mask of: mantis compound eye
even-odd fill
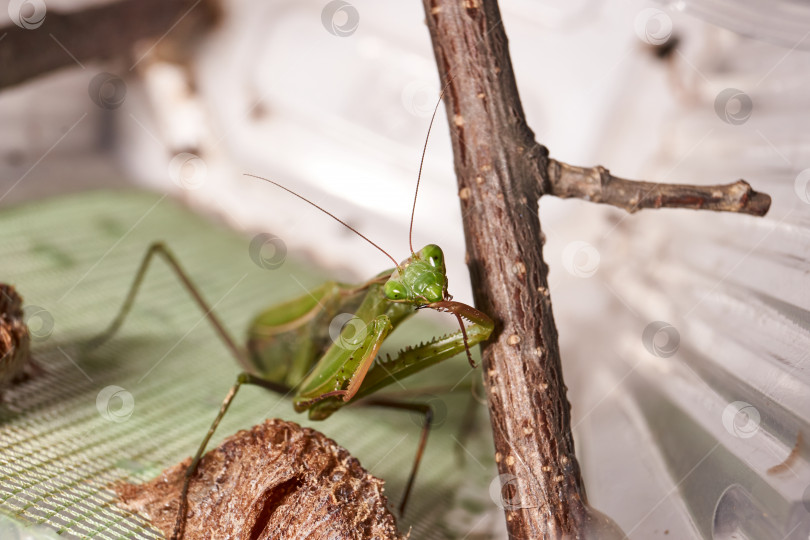
[[[392,300],[399,300],[403,299],[407,297],[407,291],[403,284],[399,282],[390,280],[384,285],[384,292],[386,297]]]
[[[423,294],[428,301],[433,302],[440,302],[443,298],[443,290],[440,284],[432,284],[425,288]]]
[[[433,267],[439,269],[444,268],[444,258],[443,253],[440,247],[434,244],[431,244],[424,247],[421,251],[422,258]]]

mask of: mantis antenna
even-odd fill
[[[440,93],[439,98],[433,111],[425,141],[421,158],[420,163],[412,210],[409,233],[409,245],[412,255],[414,254],[413,243],[412,245],[413,227],[416,204],[421,177],[423,165],[430,133],[436,115],[444,94],[452,81],[452,77],[444,87]]]
[[[412,241],[415,210],[418,193],[425,156],[430,133],[440,104],[444,94],[452,81],[452,77],[446,84],[440,93],[439,97],[433,112],[431,118],[422,153],[415,192],[409,231],[409,245],[412,255],[414,254]],[[466,331],[461,316],[455,313],[458,320],[464,343],[466,353],[470,364],[475,367],[469,348]],[[441,308],[436,311],[443,311]]]
[[[343,225],[365,240],[392,260],[397,268],[400,269],[400,266],[392,256],[378,245],[351,226],[322,207],[290,189],[272,180],[248,173],[244,173],[245,176],[251,177],[271,183],[280,188],[297,197],[318,209]]]

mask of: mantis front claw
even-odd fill
[[[481,326],[485,328],[489,328],[490,333],[494,325],[493,321],[485,314],[466,304],[449,300],[446,300],[425,305],[424,307],[436,310],[442,312],[452,313],[458,321],[463,340],[465,351],[469,362],[472,368],[477,367],[472,358],[469,346],[468,338],[463,319],[466,319],[475,325]]]

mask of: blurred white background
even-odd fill
[[[726,183],[742,177],[774,199],[767,219],[679,210],[644,211],[636,216],[579,201],[542,200],[540,215],[548,240],[546,253],[579,454],[592,504],[615,519],[632,538],[806,538],[810,527],[808,448],[810,415],[808,258],[810,215],[808,122],[810,58],[810,7],[789,2],[622,2],[502,0],[501,7],[519,88],[530,127],[556,159],[579,165],[602,164],[619,176],[665,182]],[[170,194],[250,235],[263,230],[280,236],[291,253],[330,268],[343,279],[364,279],[391,265],[387,258],[316,210],[271,185],[242,175],[250,172],[285,184],[349,222],[400,259],[407,257],[408,221],[421,150],[439,85],[421,3],[353,1],[331,21],[348,35],[341,36],[321,19],[327,1],[273,2],[239,0],[227,3],[222,21],[185,66],[165,62],[149,42],[118,62],[65,69],[0,93],[0,206],[87,188],[139,187]],[[441,109],[429,143],[415,221],[414,244],[439,243],[447,254],[452,294],[462,301],[471,301],[449,136]],[[101,73],[111,73],[126,92],[120,105],[110,110],[95,105],[91,81]],[[79,10],[91,2],[48,2],[48,9]],[[785,470],[770,471],[797,446],[798,455]],[[678,42],[663,60],[652,45]],[[499,515],[478,527],[499,527]],[[644,336],[654,321],[666,323]]]

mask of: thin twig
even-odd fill
[[[578,198],[597,203],[607,204],[621,208],[630,213],[646,208],[682,208],[744,213],[762,217],[770,207],[771,199],[769,195],[754,191],[746,181],[740,180],[731,184],[698,186],[700,185],[668,184],[629,180],[614,176],[605,168],[600,166],[590,168],[576,167],[549,158],[544,193],[563,198]]]

